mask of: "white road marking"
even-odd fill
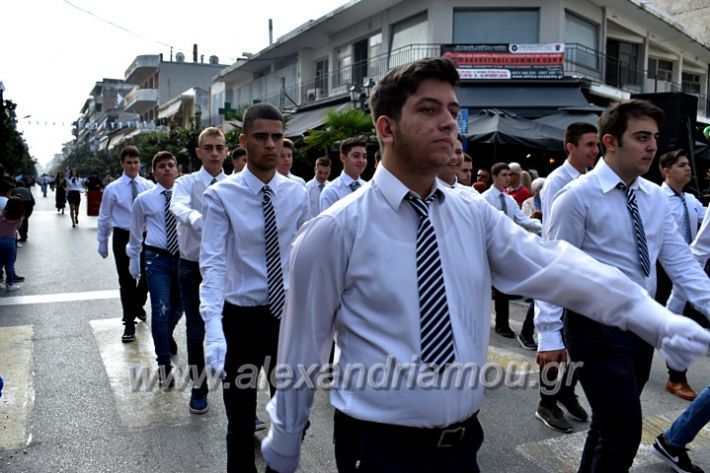
[[[42,294],[23,296],[0,297],[0,306],[6,306],[55,303],[80,301],[95,300],[120,298],[120,291],[116,289],[114,290],[105,290],[81,292],[60,293],[50,294]]]

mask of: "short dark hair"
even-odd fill
[[[593,133],[597,133],[598,131],[596,126],[590,123],[584,122],[575,122],[568,125],[565,131],[564,144],[572,144],[576,146],[579,144],[579,141],[584,134]]]
[[[503,162],[500,162],[493,164],[490,171],[491,175],[498,176],[499,173],[504,170],[509,170],[510,172],[510,168],[508,164]]]
[[[331,160],[327,157],[320,157],[316,160],[315,165],[317,166],[331,167]]]
[[[459,76],[454,62],[447,58],[440,57],[422,59],[390,70],[381,78],[373,89],[369,99],[369,105],[373,121],[376,121],[379,116],[387,116],[396,121],[400,118],[402,108],[407,98],[416,92],[421,82],[428,79],[440,80],[451,84],[454,88],[458,88],[460,81]]]
[[[663,169],[669,169],[679,161],[681,157],[688,157],[688,153],[683,149],[678,149],[673,151],[668,152],[660,156],[659,161],[659,168],[662,174]]]
[[[649,117],[653,119],[660,128],[664,117],[663,110],[650,102],[646,100],[636,99],[625,100],[611,105],[603,111],[598,121],[599,134],[603,137],[608,134],[620,141],[627,128],[629,118],[637,118]]]
[[[18,196],[10,196],[8,200],[5,205],[4,210],[5,217],[9,220],[17,220],[24,216],[25,214],[24,206],[20,197]]]
[[[242,146],[237,146],[231,153],[231,158],[232,160],[236,160],[242,157],[247,155],[247,153],[246,149],[241,147]]]
[[[341,142],[340,147],[340,152],[342,155],[346,155],[350,152],[352,148],[357,147],[367,147],[367,142],[365,138],[361,137],[352,137],[346,139]]]
[[[128,157],[135,157],[140,158],[140,153],[137,147],[132,145],[129,145],[124,147],[121,151],[120,156],[120,161],[122,162]]]
[[[152,168],[154,172],[156,170],[157,166],[160,162],[168,160],[172,160],[177,166],[177,161],[174,155],[168,151],[162,150],[157,152],[154,156],[152,160]]]
[[[243,124],[242,126],[244,133],[247,133],[253,124],[255,120],[260,120],[258,119],[280,121],[283,125],[283,116],[277,107],[268,103],[260,103],[248,107],[244,113],[243,118]]]
[[[464,154],[464,162],[471,162],[472,164],[472,158],[469,154],[465,153]]]

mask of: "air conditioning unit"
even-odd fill
[[[307,89],[306,94],[306,101],[308,102],[312,102],[320,99],[325,97],[326,96],[325,91],[321,88],[310,88],[312,89]]]

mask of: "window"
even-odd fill
[[[385,66],[380,55],[382,52],[382,33],[380,32],[369,37],[368,43],[369,49],[368,57],[369,59],[369,76],[374,77],[380,76],[385,71]]]
[[[335,87],[349,84],[351,80],[351,69],[352,63],[351,48],[349,45],[336,49],[336,73],[334,79],[334,85]]]
[[[577,65],[596,71],[599,69],[598,40],[598,26],[592,22],[566,11],[565,18],[565,55],[567,59]]]
[[[607,44],[607,59],[606,82],[611,85],[618,87],[626,85],[640,85],[640,77],[638,64],[639,52],[639,46],[638,44],[612,39],[608,39]]]
[[[698,74],[686,72],[682,72],[682,88],[683,92],[692,94],[696,95],[700,95],[700,90],[701,76]]]
[[[316,62],[316,68],[314,85],[315,89],[320,91],[319,94],[323,96],[326,96],[328,92],[328,59],[324,58]]]
[[[423,47],[417,47],[418,44],[425,44],[428,40],[427,28],[428,30],[427,13],[426,11],[392,25],[391,30],[390,52],[389,63],[390,68],[409,63],[427,56],[427,49]]]
[[[471,43],[475,44],[482,43],[539,43],[539,9],[455,9],[454,13],[453,30],[453,43]]]
[[[673,82],[673,63],[670,61],[654,58],[649,57],[648,64],[648,77],[652,79],[656,79],[668,82]]]

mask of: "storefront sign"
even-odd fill
[[[560,43],[528,44],[450,44],[441,46],[441,55],[450,58],[457,64],[457,69],[462,80],[549,80],[562,79],[564,75],[564,44]]]

